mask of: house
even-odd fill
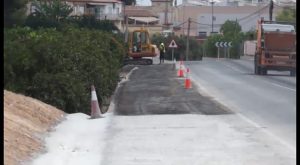
[[[151,0],[152,5],[151,8],[154,12],[158,14],[159,22],[162,26],[163,24],[163,30],[172,30],[169,28],[173,25],[174,19],[173,15],[175,7],[174,6],[176,2],[174,0],[156,0]],[[173,1],[174,1],[174,5],[173,2]]]
[[[159,24],[159,20],[158,15],[151,11],[151,10],[144,8],[140,8],[136,6],[126,6],[124,12],[128,19],[127,24],[128,22],[128,30],[131,31],[136,29],[140,29],[142,27],[147,28],[150,34],[159,33],[162,31],[162,26],[163,25]],[[126,25],[123,26],[124,30]]]
[[[123,3],[119,0],[65,0],[69,5],[73,7],[73,11],[71,14],[71,16],[92,15],[93,15],[99,20],[109,20],[113,21],[116,26],[120,29],[121,29],[124,16],[123,15],[123,7],[124,9]]]
[[[116,26],[120,29],[122,26],[122,22],[124,18],[123,11],[124,6],[121,0],[62,0],[64,1],[74,9],[70,15],[71,16],[94,15],[98,20],[109,20],[113,21]],[[28,9],[27,14],[34,12],[36,8],[32,3],[28,3]]]
[[[131,5],[125,6],[125,14],[127,13],[129,16],[129,28],[133,29],[135,28],[139,28],[142,26],[147,27],[148,31],[149,30],[150,34],[159,33],[160,33],[164,30],[169,30],[172,25],[174,21],[174,9],[173,0],[151,0],[152,4],[152,6],[137,6]],[[136,20],[136,24],[135,25],[131,22],[135,20]],[[147,22],[147,20],[152,22]]]
[[[176,9],[174,14],[175,16],[175,20],[174,25],[175,27],[180,25],[180,28],[177,27],[177,31],[175,31],[177,35],[186,35],[187,33],[188,21],[187,23],[188,18],[191,18],[190,31],[190,36],[208,36],[212,33],[220,33],[220,29],[222,25],[226,20],[237,21],[241,26],[243,32],[246,32],[250,30],[255,30],[256,26],[257,20],[264,16],[265,19],[269,19],[269,9],[268,5],[258,6],[191,6],[179,5]],[[277,14],[280,9],[278,7],[274,7],[274,13],[272,16],[274,21]]]

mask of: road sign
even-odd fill
[[[232,42],[217,42],[216,41],[215,46],[219,48],[219,47],[223,48],[224,46],[224,48],[231,47],[232,47]]]
[[[178,47],[174,40],[172,40],[169,46],[169,48],[177,48]]]
[[[219,47],[219,42],[216,42],[215,45],[217,47]]]

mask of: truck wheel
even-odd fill
[[[292,77],[296,76],[296,71],[295,70],[291,70],[290,72],[290,76],[294,76]]]
[[[257,60],[258,56],[259,55],[255,54],[254,59],[254,73],[258,75],[262,74],[261,73],[261,69],[259,65],[257,64],[258,62],[258,58]]]
[[[258,76],[259,75],[263,74],[262,73],[262,68],[258,66],[257,67]]]
[[[258,67],[255,61],[254,63],[254,74],[258,74]]]
[[[257,61],[256,56],[255,54],[254,61],[254,74],[257,74],[255,75],[259,74],[259,68],[257,64]]]
[[[258,75],[262,75],[262,69],[259,65],[257,68]]]
[[[262,75],[266,75],[267,73],[267,69],[265,68],[261,68],[261,73]]]

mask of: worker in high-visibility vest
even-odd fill
[[[160,56],[160,63],[164,63],[165,47],[163,42],[161,42],[160,46],[159,44]]]

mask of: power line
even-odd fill
[[[213,25],[210,24],[205,24],[194,21],[190,21],[192,22],[200,25],[211,26]]]
[[[275,8],[276,7],[283,8],[296,8],[296,6],[281,6],[274,3]]]
[[[256,15],[256,14],[261,12],[268,8],[271,5],[269,4],[267,5],[266,5],[263,7],[244,17],[237,19],[237,22],[240,23],[249,19],[252,19],[250,18]],[[191,22],[201,25],[209,27],[213,26],[209,24],[200,23],[196,21],[192,20]],[[186,21],[180,24],[175,26],[176,27],[178,27],[188,22]],[[274,3],[274,5],[278,7],[284,8],[286,7],[278,6],[278,5]],[[222,24],[213,24],[216,26],[222,26]],[[199,29],[197,28],[190,28],[193,29]],[[181,28],[184,29],[188,29],[186,28]]]
[[[245,20],[249,18],[262,11],[266,9],[266,7],[267,9],[269,5],[264,6],[263,8],[259,9],[256,11],[244,17],[238,19],[238,22]],[[212,26],[209,24],[205,24],[194,21],[191,21],[197,24],[208,26]],[[223,25],[221,24],[215,24],[213,25],[219,26]]]
[[[173,27],[178,27],[188,22],[189,21],[186,21],[178,25],[177,25]]]
[[[270,6],[268,5],[266,5],[266,6],[248,15],[244,17],[238,19],[238,22],[242,20],[247,19],[247,18],[252,16],[264,10]]]
[[[253,18],[258,16],[256,15],[252,15],[242,20],[238,20],[238,23],[244,22],[249,20],[250,19],[255,19]]]

